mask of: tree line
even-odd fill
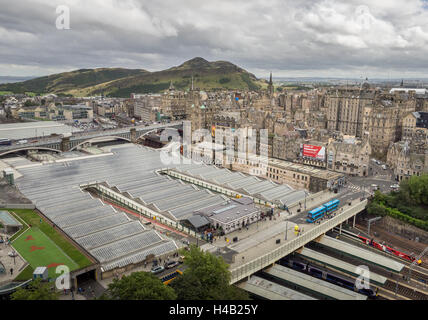
[[[234,286],[229,284],[231,275],[227,265],[222,258],[201,250],[196,245],[191,245],[189,250],[181,250],[181,253],[184,257],[184,262],[185,268],[182,275],[178,275],[172,282],[166,285],[160,279],[150,272],[134,272],[127,276],[125,275],[109,284],[107,291],[98,299],[103,300],[248,300],[249,296],[246,292]],[[12,300],[57,300],[60,295],[49,288],[49,284],[41,282],[38,280],[31,283],[27,289],[20,288],[10,296]]]

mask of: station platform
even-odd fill
[[[374,253],[362,248],[355,246],[334,238],[325,235],[316,242],[322,245],[333,249],[341,252],[346,255],[352,256],[387,269],[398,273],[404,268],[404,264],[400,263],[396,261],[379,254]]]
[[[310,291],[323,296],[328,299],[341,300],[366,300],[367,296],[358,293],[333,284],[323,280],[277,264],[263,271],[265,273],[273,277],[286,282],[297,287],[303,288]]]
[[[356,277],[361,276],[356,271],[357,266],[354,265],[335,258],[308,248],[303,247],[303,248],[295,252],[300,255],[310,260],[316,261],[322,264],[339,270]],[[387,279],[387,278],[375,273],[370,272],[370,281],[380,285],[384,285]]]
[[[238,287],[255,295],[269,300],[318,300],[312,297],[298,292],[270,281],[257,276],[252,276],[249,280],[243,282],[237,285]]]

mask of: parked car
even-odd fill
[[[166,269],[162,266],[156,266],[152,268],[151,271],[153,274],[157,274],[162,272]]]
[[[379,186],[375,184],[373,184],[370,186],[374,189],[372,190],[378,190],[379,188]]]
[[[179,262],[175,261],[169,261],[171,262],[167,262],[165,265],[166,270],[167,269],[171,269],[179,265]]]
[[[385,170],[387,169],[386,165],[382,165],[382,169]]]

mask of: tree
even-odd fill
[[[39,279],[33,281],[29,284],[27,288],[18,288],[11,296],[11,300],[58,300],[59,296],[59,292],[56,292],[53,286],[49,283],[43,282]]]
[[[151,273],[145,272],[134,272],[128,276],[124,276],[119,280],[114,278],[113,283],[109,284],[107,295],[102,298],[117,300],[172,300],[176,299],[176,294],[172,288],[163,284],[161,280]]]
[[[419,205],[423,204],[428,205],[428,174],[424,174],[420,176],[413,176],[400,182],[400,189],[398,195],[398,199],[406,204],[411,205]]]
[[[29,107],[38,105],[36,102],[31,99],[28,99],[30,100],[26,100],[24,103],[24,106],[27,107]]]
[[[179,276],[170,284],[177,294],[177,299],[182,300],[242,300],[249,299],[247,294],[239,289],[229,284],[231,276],[227,266],[222,257],[218,257],[208,252],[204,252],[192,244],[189,251],[182,250],[184,257],[184,264],[188,267],[184,270],[183,275]]]

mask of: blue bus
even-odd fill
[[[310,223],[312,223],[318,220],[324,216],[326,212],[326,207],[322,206],[319,207],[314,209],[308,212],[308,215],[306,221]]]
[[[326,214],[328,215],[337,210],[340,202],[338,199],[334,199],[322,205],[326,208]]]

